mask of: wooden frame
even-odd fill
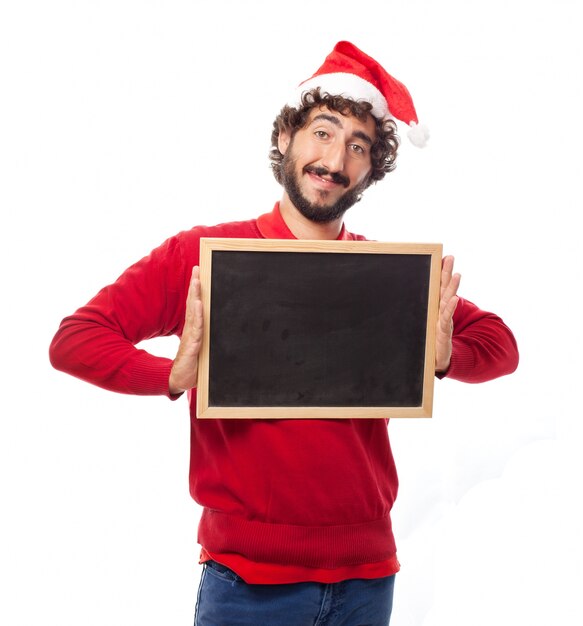
[[[329,241],[200,238],[200,261],[204,324],[204,339],[199,361],[197,392],[197,418],[363,418],[432,417],[435,350],[435,330],[438,313],[442,244]],[[296,327],[300,322],[304,328],[332,327],[340,311],[353,327],[330,330],[305,338]],[[272,322],[296,304],[298,309],[277,327]],[[352,360],[362,363],[354,376],[345,363]],[[306,390],[290,380],[306,375]],[[310,370],[297,355],[308,350]],[[310,318],[310,305],[327,317]],[[339,381],[337,390],[325,388],[329,380]],[[254,373],[254,367],[266,367],[264,377]],[[267,379],[272,380],[272,386],[255,392]],[[395,320],[395,330],[386,330],[388,318]],[[380,391],[378,371],[369,375],[370,368],[381,368]],[[330,376],[318,373],[317,360]],[[335,309],[325,310],[330,300],[336,301]],[[297,344],[284,343],[292,333]],[[288,380],[292,385],[289,390],[280,390]],[[287,397],[295,392],[302,401]],[[350,376],[349,382],[340,383],[344,376]],[[274,330],[272,340],[263,339]],[[246,392],[254,401],[246,403]],[[383,376],[386,371],[394,372],[390,377]],[[293,367],[283,360],[294,361]],[[303,292],[310,288],[310,297]],[[343,298],[340,306],[336,296]],[[253,294],[246,303],[247,293]]]

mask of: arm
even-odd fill
[[[63,320],[50,346],[50,361],[55,368],[109,390],[140,395],[170,395],[169,380],[172,363],[170,359],[155,356],[134,346],[142,340],[157,336],[167,336],[181,333],[184,320],[186,293],[190,276],[185,264],[180,237],[174,237],[124,272],[115,283],[104,288],[87,304]]]
[[[440,306],[436,337],[436,375],[472,383],[484,382],[514,372],[518,364],[518,352],[515,339],[511,331],[498,316],[480,309],[469,301],[459,297],[457,291],[460,281],[460,274],[453,274],[453,257],[444,257],[442,268]]]

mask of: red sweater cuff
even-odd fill
[[[155,356],[142,350],[134,361],[130,376],[129,385],[131,389],[131,393],[138,393],[138,395],[164,395],[173,400],[178,398],[183,394],[170,394],[169,389],[169,379],[172,366],[172,360],[164,357]]]
[[[471,347],[463,342],[454,340],[454,344],[451,357],[450,365],[448,369],[445,373],[442,373],[442,377],[465,380],[470,376],[475,366],[475,356]]]

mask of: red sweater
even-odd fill
[[[293,582],[304,580],[331,582],[347,578],[389,575],[398,569],[390,512],[397,493],[398,482],[385,419],[298,420],[196,420],[195,394],[190,394],[191,421],[190,492],[203,509],[198,538],[207,553],[235,569],[250,582]],[[254,220],[191,229],[171,238],[121,275],[116,282],[100,291],[88,304],[63,320],[50,348],[51,363],[56,368],[112,391],[143,395],[167,395],[171,361],[135,348],[134,344],[154,336],[181,335],[191,268],[199,263],[199,237],[293,238],[276,207],[273,212]],[[513,372],[519,359],[513,335],[498,316],[482,311],[468,301],[461,299],[454,316],[453,354],[447,377],[469,382],[480,382]],[[340,239],[363,240],[343,229]]]

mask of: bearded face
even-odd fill
[[[292,155],[293,141],[284,157],[282,164],[282,184],[291,201],[299,212],[309,220],[319,223],[328,223],[342,217],[346,211],[361,199],[361,195],[367,185],[366,181],[349,189],[350,182],[347,176],[339,173],[330,173],[326,168],[309,165],[305,166],[301,173],[297,173],[297,161]],[[313,201],[307,198],[302,191],[301,182],[301,177],[310,174],[323,178],[327,177],[337,184],[341,185],[347,190],[337,198],[330,200],[326,190],[317,190],[318,198]]]
[[[311,221],[322,224],[337,220],[360,199],[362,193],[369,183],[371,168],[371,149],[376,132],[374,119],[370,116],[365,121],[321,107],[312,109],[305,125],[291,135],[282,130],[279,140],[279,149],[283,156],[281,171],[281,182],[290,201],[301,214]]]

